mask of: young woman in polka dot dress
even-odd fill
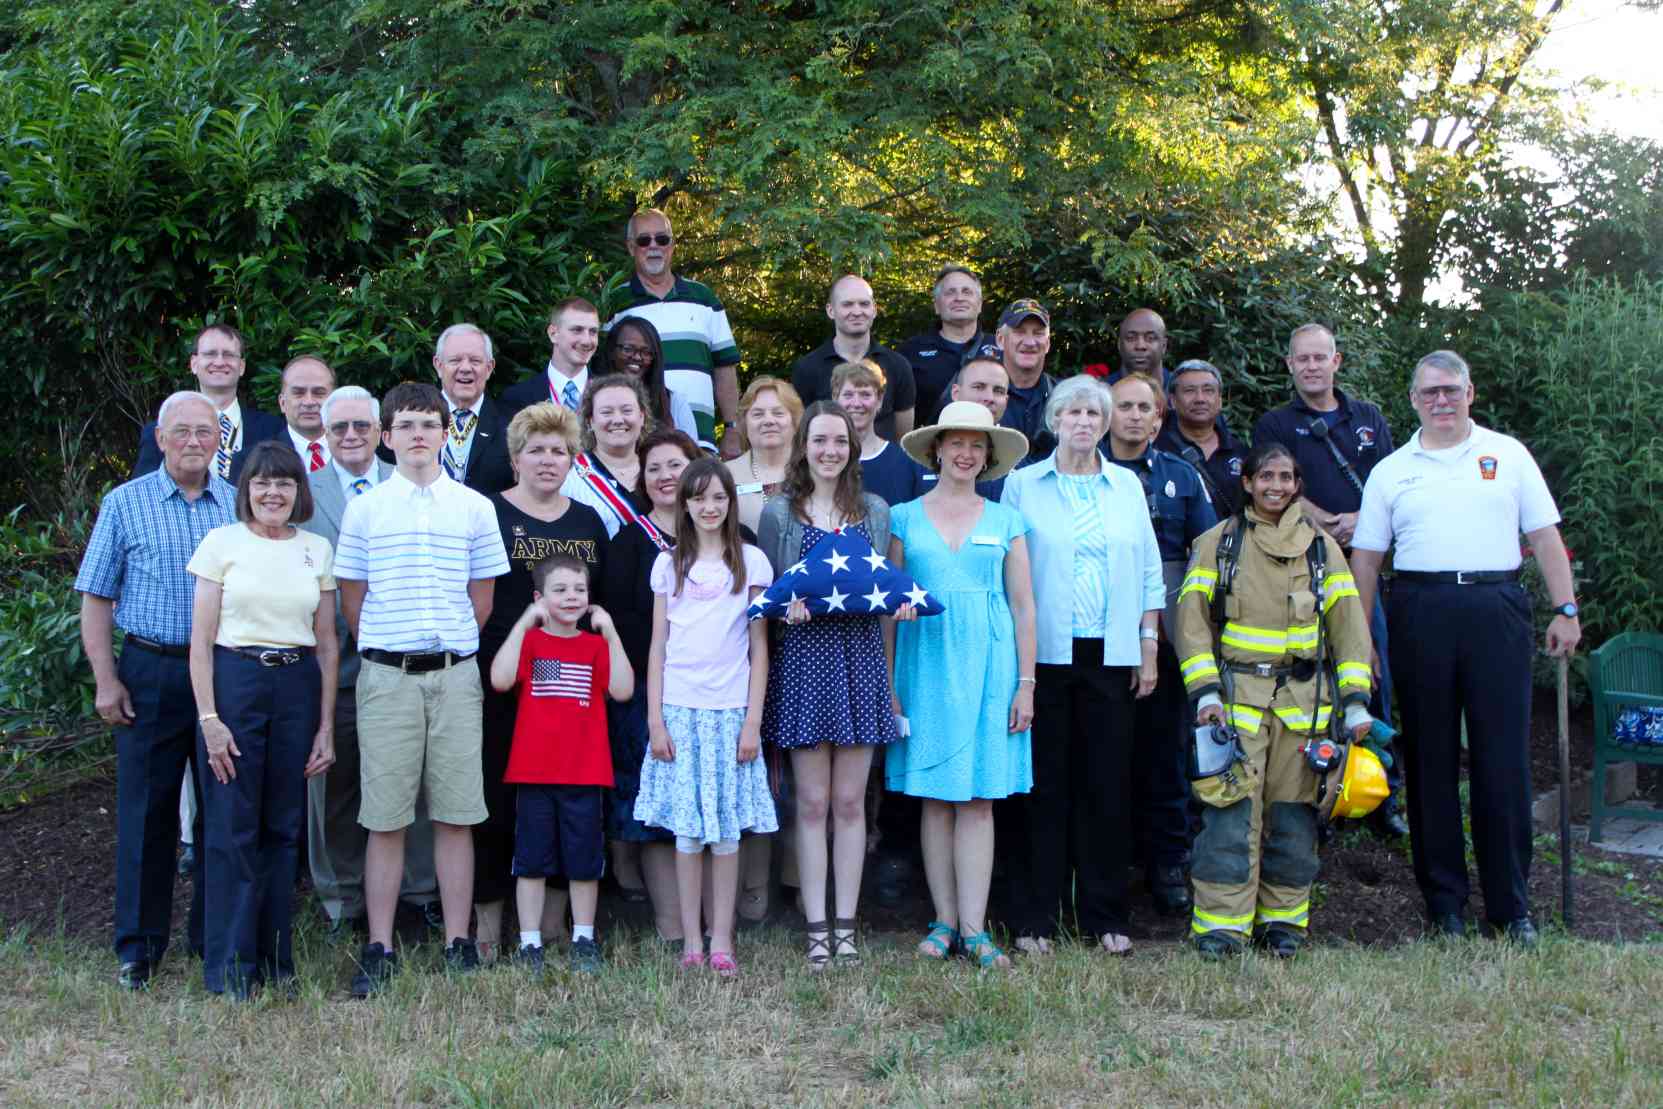
[[[796,847],[807,933],[807,958],[812,969],[856,963],[855,918],[866,851],[865,794],[875,746],[898,739],[891,692],[893,622],[877,615],[822,616],[812,619],[800,601],[788,612],[770,671],[762,725],[763,740],[790,752],[796,795]],[[783,491],[766,502],[758,526],[759,544],[779,573],[801,559],[830,532],[839,528],[862,535],[879,553],[889,549],[889,509],[880,498],[862,492],[858,437],[846,413],[828,401],[811,405],[798,427]],[[830,865],[834,881],[835,914],[828,927],[825,910],[828,811],[833,825]]]

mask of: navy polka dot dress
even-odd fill
[[[761,735],[764,741],[782,748],[807,748],[826,742],[841,746],[889,743],[899,738],[890,702],[890,689],[878,616],[815,616],[808,624],[785,625],[771,655]],[[798,558],[804,557],[828,533],[807,524]],[[870,542],[870,534],[863,522],[851,528]]]

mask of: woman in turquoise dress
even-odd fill
[[[976,483],[1005,476],[1027,453],[1027,440],[1017,431],[996,426],[987,408],[972,402],[953,402],[944,408],[936,425],[910,432],[901,443],[908,454],[940,476],[930,493],[892,508],[890,559],[942,602],[945,612],[920,622],[907,605],[897,614],[895,653],[896,713],[908,721],[907,736],[891,746],[885,762],[886,788],[922,798],[921,842],[935,918],[918,950],[924,957],[945,958],[960,948],[984,968],[1010,964],[984,928],[995,841],[991,801],[1029,790],[1033,781],[1029,729],[1032,720],[1036,647],[1035,608],[1021,514],[977,494]]]

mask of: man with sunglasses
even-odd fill
[[[248,447],[267,440],[286,438],[287,424],[283,418],[240,404],[237,387],[246,370],[243,336],[228,323],[207,324],[195,337],[189,364],[198,388],[218,409],[219,441],[209,467],[215,475],[235,485]],[[155,471],[162,465],[163,453],[156,441],[157,422],[146,423],[140,433],[137,459],[131,476],[136,477]]]
[[[715,292],[705,285],[673,274],[672,259],[676,243],[668,216],[655,208],[633,214],[626,227],[626,244],[636,270],[626,288],[627,303],[607,324],[608,330],[621,319],[634,316],[649,320],[657,329],[663,345],[664,385],[674,394],[685,398],[694,410],[701,442],[714,442],[717,418],[731,430],[737,419],[739,392],[737,370],[741,358],[726,312]],[[723,458],[736,458],[742,451],[736,433],[722,437],[720,445]]]
[[[1533,841],[1530,753],[1533,635],[1529,598],[1519,582],[1522,534],[1537,562],[1555,615],[1545,631],[1545,653],[1556,656],[1573,653],[1581,636],[1570,561],[1558,529],[1560,514],[1533,456],[1518,440],[1478,425],[1470,416],[1474,393],[1469,367],[1457,353],[1445,350],[1424,355],[1413,371],[1409,394],[1421,426],[1408,443],[1375,466],[1364,488],[1351,563],[1362,605],[1372,606],[1386,551],[1394,550],[1393,587],[1386,603],[1392,640],[1402,647],[1397,657],[1404,735],[1395,747],[1406,766],[1414,868],[1434,936],[1465,936],[1469,885],[1459,786],[1463,741],[1469,771],[1471,838],[1491,930],[1524,947],[1536,943],[1528,890]]]
[[[341,937],[365,928],[364,871],[366,832],[358,823],[360,772],[355,686],[361,663],[343,613],[337,608],[337,639],[340,649],[334,726],[336,763],[326,772],[308,780],[307,854],[314,890],[331,924],[331,936]],[[347,505],[392,475],[394,466],[375,457],[381,433],[379,402],[369,391],[357,386],[343,386],[331,392],[322,405],[320,418],[332,461],[308,476],[315,512],[301,527],[336,545]],[[407,832],[401,901],[431,920],[437,914],[437,883],[433,863],[432,827],[420,800],[415,822]]]

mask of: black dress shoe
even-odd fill
[[[193,843],[182,843],[177,866],[177,873],[183,877],[191,877],[197,861],[197,852]]]
[[[1186,876],[1181,866],[1153,867],[1149,872],[1147,882],[1156,909],[1163,916],[1172,917],[1190,913],[1193,908],[1193,900]]]
[[[1431,914],[1429,921],[1430,933],[1433,937],[1452,938],[1458,939],[1467,937],[1469,927],[1465,916],[1458,912]]]
[[[1499,928],[1500,934],[1506,939],[1524,949],[1533,949],[1539,943],[1539,935],[1531,919],[1527,916],[1506,923]]]
[[[152,966],[148,961],[139,960],[121,963],[117,981],[124,990],[139,991],[147,989],[152,973]]]

